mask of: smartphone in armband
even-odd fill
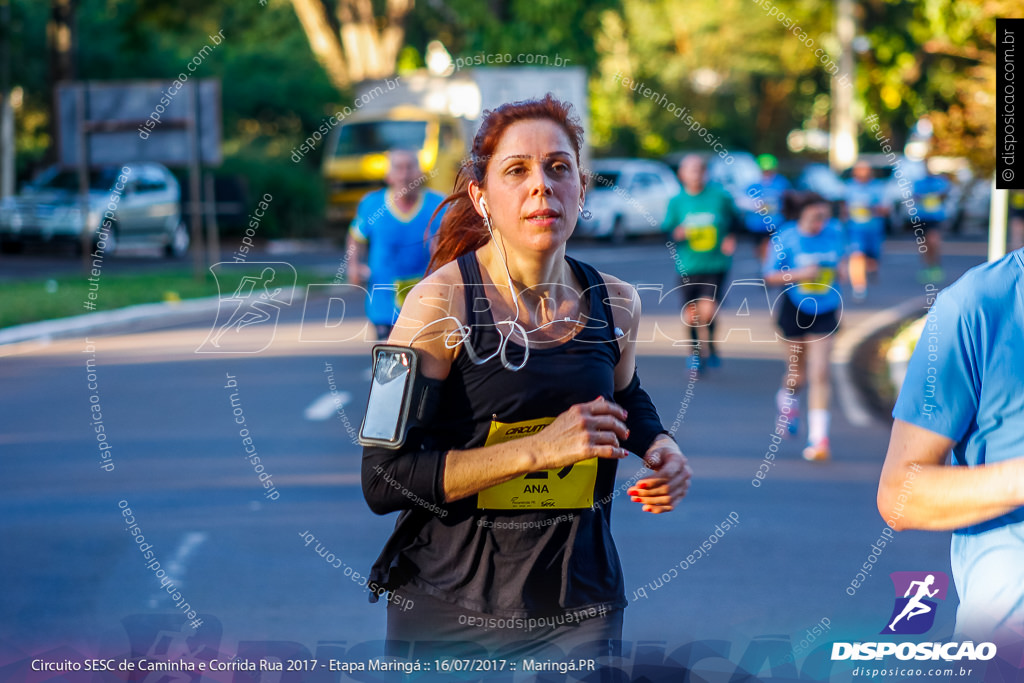
[[[410,429],[428,423],[435,414],[439,404],[441,381],[424,377],[420,371],[420,353],[411,347],[380,344],[373,347],[373,365],[371,385],[365,414],[360,430],[358,440],[361,445],[398,449],[404,445]]]

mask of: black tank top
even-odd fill
[[[626,604],[620,563],[610,532],[610,515],[617,460],[595,459],[556,471],[533,473],[444,506],[444,514],[433,514],[419,507],[401,513],[394,533],[374,568],[370,579],[401,594],[422,592],[473,611],[509,617],[549,616],[589,607],[621,608]],[[503,364],[499,348],[510,327],[494,325],[474,251],[457,259],[465,286],[467,322],[472,332],[458,353],[442,389],[442,404],[423,447],[467,449],[534,433],[571,406],[598,398],[614,399],[614,368],[621,357],[606,288],[598,271],[567,256],[566,260],[586,294],[585,324],[569,342],[531,349],[524,365],[524,347],[507,341]]]

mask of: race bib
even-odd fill
[[[687,226],[686,231],[686,235],[690,248],[696,252],[707,252],[713,250],[717,244],[718,231],[714,225],[702,225],[700,226]]]
[[[1011,194],[1011,204],[1014,209],[1024,209],[1024,191]]]
[[[598,465],[596,457],[564,467],[525,474],[503,483],[485,489],[477,494],[477,507],[481,509],[504,510],[574,509],[592,508]],[[536,434],[556,418],[540,418],[540,419],[511,423],[504,423],[492,420],[485,447]]]
[[[851,209],[851,217],[854,222],[861,223],[869,222],[872,217],[872,212],[870,208],[862,206],[856,206]]]
[[[824,294],[828,291],[835,279],[835,268],[822,268],[816,282],[811,282],[801,283],[799,290],[801,294],[810,295],[819,295]]]
[[[931,194],[923,196],[922,203],[924,209],[930,213],[934,213],[940,211],[942,207],[942,203],[941,196],[936,194]]]

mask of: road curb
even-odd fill
[[[0,330],[0,346],[28,341],[64,338],[80,334],[94,332],[110,327],[155,319],[164,319],[179,316],[184,319],[205,313],[216,311],[221,297],[216,296],[197,299],[191,299],[180,301],[139,304],[109,311],[104,311],[17,325]]]
[[[860,373],[866,370],[854,362],[859,350],[874,335],[882,329],[906,318],[916,311],[922,311],[924,296],[922,295],[878,312],[851,329],[841,331],[837,339],[833,355],[832,366],[838,402],[849,422],[858,427],[878,426],[880,422],[857,387],[853,378],[855,372]]]

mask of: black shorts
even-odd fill
[[[726,274],[724,271],[717,273],[696,273],[678,277],[681,287],[682,304],[684,308],[689,304],[697,299],[710,299],[720,303],[724,294],[723,285]]]
[[[777,318],[777,324],[784,338],[793,341],[802,339],[809,336],[818,338],[827,336],[837,331],[839,327],[839,319],[835,310],[813,314],[801,312],[791,299],[789,295],[784,293],[781,297],[782,301],[779,307],[779,312]]]
[[[770,241],[772,237],[772,232],[755,232],[747,230],[743,233],[748,241],[752,242],[757,248]]]
[[[408,647],[413,646],[425,660],[424,649],[431,655],[453,657],[498,656],[509,659],[532,656],[562,659],[572,651],[574,657],[592,658],[621,656],[623,608],[603,608],[599,614],[592,608],[568,611],[567,615],[535,619],[498,617],[465,609],[426,594],[405,592],[406,602],[401,605],[389,602],[387,608],[387,632],[385,650],[391,656],[408,656]]]

